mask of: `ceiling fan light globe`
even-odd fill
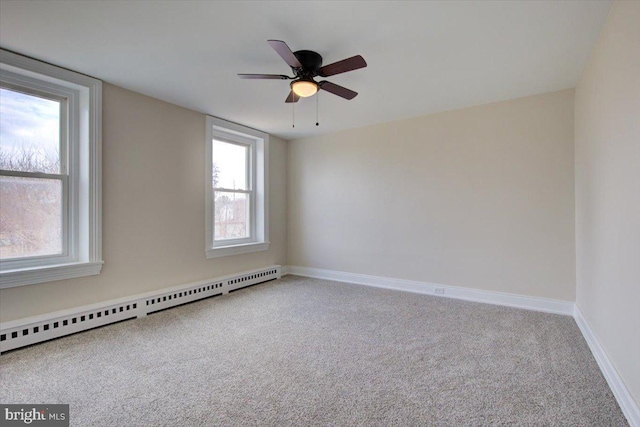
[[[292,83],[291,87],[293,92],[300,97],[309,97],[317,93],[318,87],[316,83],[311,81],[301,80]]]

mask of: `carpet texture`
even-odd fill
[[[304,426],[308,425],[367,426],[474,426],[497,425],[548,426],[628,426],[577,326],[571,317],[298,277],[288,275],[282,279],[150,315],[145,318],[112,325],[8,353],[0,357],[0,401],[4,403],[69,403],[72,426]]]

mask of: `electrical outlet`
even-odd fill
[[[445,291],[443,287],[435,287],[434,289],[434,293],[440,295],[444,295]]]

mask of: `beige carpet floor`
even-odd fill
[[[574,321],[571,317],[298,277],[289,277],[157,313],[142,319],[127,321],[7,353],[0,357],[0,403],[69,403],[72,426],[327,426],[478,426],[493,425],[526,426],[623,426],[628,425]]]

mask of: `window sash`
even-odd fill
[[[254,189],[254,185],[252,181],[253,172],[252,170],[253,144],[250,142],[235,140],[231,138],[218,135],[215,133],[211,143],[212,146],[214,141],[240,146],[247,148],[246,152],[245,161],[245,182],[247,188],[243,189],[224,189],[224,191],[234,191],[239,190],[250,191]],[[212,156],[210,160],[213,164],[213,149],[212,152]],[[218,188],[216,189],[222,190],[222,188]]]
[[[58,143],[59,161],[59,174],[69,174],[68,157],[68,148],[69,142],[68,138],[69,124],[68,98],[60,95],[30,87],[25,86],[3,80],[0,85],[4,89],[54,101],[58,102],[60,107],[59,118],[60,122],[59,129],[60,134]]]
[[[251,190],[229,189],[221,187],[214,187],[212,188],[213,192],[219,191],[218,192],[240,193],[247,194],[251,194],[254,192]]]
[[[61,214],[62,218],[61,231],[61,253],[55,254],[5,258],[0,258],[0,262],[7,268],[13,265],[21,267],[31,267],[40,265],[45,261],[57,261],[63,259],[67,259],[71,253],[69,234],[70,229],[69,222],[69,170],[67,157],[68,153],[68,128],[69,124],[68,107],[68,98],[41,90],[13,83],[3,81],[0,85],[4,89],[59,102],[59,135],[58,139],[59,173],[29,172],[0,169],[0,176],[40,179],[60,180],[62,184]]]
[[[213,188],[211,193],[212,207],[212,238],[214,246],[239,244],[248,243],[255,241],[254,212],[254,201],[255,199],[253,190],[233,190],[222,188]],[[217,192],[244,194],[248,196],[249,209],[247,211],[247,220],[249,224],[248,229],[248,236],[243,238],[229,239],[216,239],[215,231],[216,215],[215,193]]]
[[[61,209],[62,219],[61,242],[62,252],[58,254],[41,255],[9,258],[0,258],[2,264],[8,266],[14,263],[19,263],[20,266],[26,267],[39,265],[46,260],[57,260],[61,258],[65,258],[70,255],[69,234],[69,177],[66,175],[41,173],[14,171],[0,170],[0,176],[54,180],[61,180],[62,194]]]
[[[212,187],[211,194],[212,207],[211,224],[211,237],[213,247],[238,245],[256,242],[256,219],[255,177],[256,172],[254,171],[255,159],[255,141],[239,135],[232,135],[219,131],[213,132],[213,138],[209,143],[212,148],[214,140],[220,142],[246,147],[245,169],[246,181],[248,189],[230,189],[222,187]],[[247,212],[248,230],[248,236],[244,238],[232,239],[216,239],[215,231],[216,215],[215,195],[216,191],[223,192],[245,194],[248,196],[249,208]],[[213,164],[213,149],[212,155],[209,161]]]
[[[213,211],[212,220],[213,224],[212,231],[212,236],[214,244],[223,246],[243,244],[250,243],[255,241],[255,237],[252,225],[254,222],[252,215],[253,207],[253,201],[252,192],[247,190],[236,190],[214,189],[212,195],[212,213]],[[248,209],[245,207],[245,218],[248,223],[247,229],[248,233],[248,236],[240,238],[231,238],[221,239],[223,238],[216,239],[215,233],[216,215],[215,193],[217,192],[241,194],[247,195]]]
[[[41,255],[9,258],[0,258],[0,264],[3,270],[21,269],[60,264],[71,262],[76,258],[77,248],[77,236],[78,230],[73,229],[71,223],[73,212],[71,189],[72,173],[76,173],[73,165],[70,164],[69,129],[72,116],[69,111],[69,98],[61,93],[56,93],[50,88],[38,83],[30,84],[5,71],[0,82],[0,87],[12,91],[51,100],[58,102],[60,107],[59,118],[59,138],[58,142],[59,162],[59,173],[32,172],[18,171],[0,169],[0,176],[29,178],[36,179],[53,179],[62,181],[62,211],[61,238],[62,252],[58,254]]]

